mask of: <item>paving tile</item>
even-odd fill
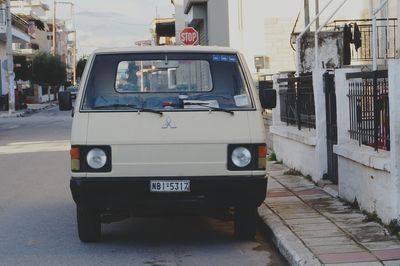
[[[385,241],[373,242],[365,243],[364,246],[365,246],[371,250],[375,250],[392,249],[396,249],[400,248],[400,241],[397,240],[397,238],[395,238],[391,241]]]
[[[343,232],[338,229],[328,229],[330,230],[319,231],[301,230],[292,230],[301,238],[309,238],[307,239],[314,238],[323,238],[341,236],[346,236]]]
[[[326,212],[322,212],[323,214],[332,219],[338,222],[345,222],[350,219],[360,219],[361,221],[365,219],[365,216],[361,214],[356,212],[346,213],[336,213]]]
[[[288,190],[282,186],[282,185],[277,182],[272,182],[271,179],[268,181],[267,188],[268,191],[273,189],[277,189]]]
[[[350,229],[345,229],[348,231],[360,242],[364,243],[368,242],[387,241],[393,239],[393,237],[389,235],[390,234],[384,231],[386,230],[382,227],[378,227],[374,226],[372,227],[368,226],[362,227],[364,226],[360,226],[359,228],[354,227]]]
[[[318,256],[321,261],[326,264],[341,263],[345,263],[366,262],[375,262],[379,261],[375,258],[375,256],[368,252],[351,252],[349,253],[344,253],[326,254],[320,255]]]
[[[291,207],[285,208],[280,206],[276,207],[275,206],[271,206],[271,208],[281,215],[286,219],[285,217],[292,216],[300,215],[299,219],[300,218],[304,218],[308,216],[306,215],[316,215],[320,216],[318,213],[311,209],[304,208],[298,207],[300,208],[289,208]],[[289,219],[291,218],[286,218]]]
[[[400,260],[400,248],[396,249],[392,249],[380,250],[375,250],[371,252],[380,259],[383,260]]]
[[[281,218],[285,219],[290,219],[307,218],[318,218],[322,216],[320,214],[316,212],[311,212],[313,213],[296,213],[292,214],[288,213],[286,214],[280,214]]]
[[[289,196],[291,197],[277,197],[267,198],[266,200],[267,204],[272,203],[280,203],[301,202],[301,200],[294,196]]]
[[[316,194],[312,195],[299,195],[299,196],[303,201],[308,202],[310,200],[321,200],[328,199],[331,197],[327,194]]]
[[[310,247],[310,248],[314,254],[318,255],[327,254],[343,253],[354,252],[363,252],[366,250],[355,244],[342,244],[340,245],[318,246],[316,246]]]
[[[314,238],[304,238],[302,239],[305,244],[310,247],[316,246],[331,245],[337,245],[344,244],[355,243],[355,242],[345,235],[341,235],[343,236],[330,237]]]
[[[383,265],[379,262],[361,262],[357,263],[348,263],[332,264],[325,264],[325,266],[381,266]]]
[[[383,265],[390,266],[399,266],[400,264],[400,260],[395,260],[393,261],[386,261],[382,262],[385,264]]]
[[[293,193],[292,193],[288,191],[280,191],[274,192],[268,191],[267,196],[268,197],[283,197],[294,196]]]
[[[316,187],[313,185],[307,185],[301,184],[295,183],[297,184],[292,184],[294,185],[290,186],[290,190],[295,191],[299,191],[309,189],[313,189]]]
[[[328,230],[337,230],[337,228],[334,224],[330,223],[315,223],[313,224],[307,224],[293,225],[289,226],[294,229],[292,230],[299,230],[306,231],[311,230],[315,231]]]
[[[288,201],[290,202],[283,202],[285,203],[279,202],[269,202],[268,205],[271,208],[278,210],[286,210],[290,211],[290,210],[298,212],[305,211],[303,212],[308,212],[313,211],[312,209],[308,208],[307,209],[305,205],[300,202],[293,202]]]
[[[323,217],[318,217],[320,218],[311,218],[293,219],[289,219],[285,220],[287,224],[292,225],[310,224],[314,224],[316,223],[320,224],[325,223],[331,223],[329,220]]]
[[[308,189],[296,191],[294,193],[299,196],[316,195],[326,195],[328,194],[324,191],[320,189],[316,188],[311,188],[313,189]]]

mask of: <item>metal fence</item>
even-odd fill
[[[389,91],[387,71],[375,71],[373,72],[364,72],[347,74],[347,79],[350,79],[348,98],[349,96],[350,120],[350,130],[349,130],[351,139],[357,140],[360,144],[370,146],[376,150],[380,149],[390,151],[389,97],[388,96]]]
[[[361,46],[357,51],[353,45],[351,51],[351,57],[353,62],[368,61],[373,61],[372,44],[373,39],[372,32],[372,19],[355,19],[353,20],[336,20],[326,26],[326,29],[331,30],[339,30],[346,24],[352,26],[354,32],[355,23],[358,26],[360,33]],[[387,19],[377,19],[377,31],[378,41],[377,43],[378,59],[391,59],[395,58],[396,54],[396,43],[397,27],[398,27],[396,18],[389,18]]]
[[[308,76],[304,76],[293,78],[288,78],[278,79],[280,100],[280,111],[281,121],[287,123],[287,125],[297,125],[298,129],[305,128],[315,128],[315,108],[312,75]]]

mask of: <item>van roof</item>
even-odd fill
[[[141,53],[145,52],[147,53],[182,52],[189,52],[212,53],[237,53],[237,50],[230,48],[226,47],[212,46],[136,46],[134,47],[118,48],[98,49],[93,52],[95,54],[105,54],[128,53]]]

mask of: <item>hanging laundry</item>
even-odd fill
[[[355,49],[358,53],[358,50],[362,45],[361,33],[359,29],[359,27],[356,22],[354,25],[354,43]]]
[[[350,45],[353,41],[353,35],[351,31],[351,26],[345,24],[343,30],[344,35],[343,46],[343,64],[346,65],[350,65],[351,63],[351,50]]]

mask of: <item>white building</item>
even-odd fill
[[[52,53],[54,49],[53,44],[53,21],[49,6],[40,0],[11,0],[11,8],[12,12],[25,19],[30,24],[29,28],[32,42],[23,44],[14,43],[13,46],[14,55],[25,56],[28,60],[32,60],[35,54],[39,52]],[[58,55],[67,66],[67,80],[73,81],[73,71],[75,62],[74,55],[75,43],[72,41],[74,32],[67,25],[66,21],[64,20],[57,19],[56,42],[56,49],[55,54]],[[48,101],[52,96],[48,94],[48,90],[34,85],[35,88],[30,90],[29,100],[36,102]],[[38,29],[35,25],[34,21],[39,21],[43,24],[44,29]],[[27,82],[24,84],[29,87],[31,83]]]
[[[0,95],[4,95],[8,93],[8,84],[6,76],[6,58],[7,60],[6,51],[6,19],[5,6],[3,1],[0,1],[0,66],[1,78],[0,91]],[[13,42],[23,44],[30,43],[31,38],[28,32],[28,23],[21,18],[13,14],[12,17],[13,24],[12,29]],[[0,110],[2,107],[0,105]]]

